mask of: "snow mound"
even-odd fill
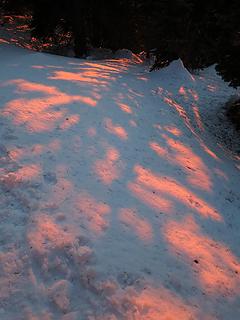
[[[121,49],[117,50],[114,54],[113,51],[111,49],[103,48],[93,48],[95,49],[91,49],[90,52],[89,57],[88,55],[87,60],[103,60],[110,59],[123,60],[127,60],[134,63],[142,63],[143,61],[142,57],[140,55],[134,54],[131,50],[125,49]]]
[[[132,59],[134,55],[133,54],[131,50],[125,49],[120,49],[116,51],[114,56],[116,57],[114,58],[121,59]]]
[[[120,49],[115,52],[114,57],[116,59],[126,59],[135,63],[142,63],[144,61],[145,57],[144,58],[142,54],[134,54],[131,50],[125,49]]]
[[[113,58],[113,53],[111,49],[103,48],[94,48],[92,49],[91,49],[88,58],[87,56],[87,60],[98,60],[109,59]]]
[[[157,74],[158,73],[161,73],[162,77],[166,78],[167,79],[171,78],[171,81],[175,80],[184,83],[193,84],[195,83],[195,79],[193,75],[186,69],[181,59],[177,59],[179,60],[174,60],[174,61],[170,63],[170,65],[165,68],[158,70]]]

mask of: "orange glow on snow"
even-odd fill
[[[113,124],[112,120],[108,118],[105,118],[104,120],[104,124],[107,131],[112,134],[116,135],[119,138],[123,140],[127,140],[128,139],[128,135],[125,129],[122,127],[118,125]]]
[[[14,161],[16,161],[20,159],[24,156],[25,152],[26,151],[22,148],[15,148],[9,151],[9,157]]]
[[[111,185],[113,181],[118,179],[119,177],[120,179],[121,169],[121,162],[119,161],[120,157],[118,150],[112,147],[106,151],[106,153],[105,158],[101,160],[97,160],[94,165],[93,169],[96,174],[103,183],[103,184],[107,185]]]
[[[80,119],[80,116],[78,115],[72,115],[68,117],[67,117],[65,121],[61,123],[60,128],[60,129],[65,130],[66,130],[79,123]]]
[[[127,184],[129,189],[135,197],[157,212],[161,212],[168,213],[172,212],[173,208],[173,205],[171,201],[166,199],[160,194],[156,194],[156,192],[152,190],[151,186],[146,186],[140,183],[136,182],[131,182]]]
[[[214,159],[218,161],[220,160],[216,154],[206,146],[206,144],[200,139],[199,141],[200,145],[207,154]]]
[[[142,76],[138,76],[137,79],[143,81],[147,82],[149,79],[146,77]]]
[[[163,135],[167,143],[174,153],[174,158],[171,153],[169,156],[169,161],[173,163],[182,167],[186,172],[188,176],[187,180],[188,180],[191,185],[196,187],[207,191],[211,191],[212,183],[209,176],[210,176],[207,166],[203,162],[200,157],[195,154],[191,149],[180,142],[173,139],[169,138],[165,135]]]
[[[19,92],[38,92],[55,97],[55,101],[59,96],[59,104],[65,104],[69,103],[73,101],[77,101],[82,102],[91,106],[96,106],[97,102],[93,99],[89,97],[77,96],[68,96],[67,94],[63,93],[60,91],[55,87],[45,85],[37,83],[30,82],[20,79],[16,80],[9,81],[8,85],[9,84],[14,84],[16,85]],[[51,99],[49,104],[57,104],[57,100],[56,103],[53,99],[53,103],[51,103]]]
[[[153,141],[149,144],[151,149],[157,153],[161,157],[166,159],[170,163],[180,167],[184,170],[187,175],[187,181],[193,186],[200,189],[208,191],[212,191],[212,184],[208,170],[207,166],[203,162],[200,157],[195,154],[191,149],[180,142],[178,142],[170,138],[165,135],[163,135],[169,147],[167,148],[161,147],[158,143]]]
[[[137,127],[137,123],[133,120],[130,120],[129,123],[132,127],[136,128]]]
[[[182,299],[170,291],[163,287],[159,288],[148,287],[144,290],[142,290],[140,294],[136,296],[132,296],[133,301],[131,305],[135,306],[138,311],[136,315],[136,319],[162,320],[191,319],[196,320],[197,318],[194,312],[191,307],[184,303]],[[129,320],[135,319],[135,317],[133,318],[131,314],[124,319]],[[143,319],[142,317],[143,313],[144,315]]]
[[[106,80],[112,80],[112,78],[106,75],[100,73],[96,71],[85,71],[80,73],[76,73],[63,71],[55,71],[53,76],[49,77],[49,79],[58,80],[63,80],[75,82],[85,82],[91,84],[104,85],[108,84]]]
[[[163,129],[167,131],[173,135],[177,137],[181,136],[182,134],[181,130],[176,127],[172,126],[165,126]]]
[[[129,183],[128,187],[137,197],[141,201],[145,201],[142,197],[141,189],[146,188],[152,190],[157,194],[163,195],[174,198],[187,207],[197,212],[204,217],[214,219],[212,220],[223,221],[221,216],[216,209],[212,207],[184,186],[179,183],[173,179],[168,177],[163,177],[155,174],[150,170],[146,169],[139,165],[136,165],[134,169],[135,173],[137,174],[136,183]],[[154,203],[146,199],[150,207],[154,208]],[[137,189],[140,188],[140,191]]]
[[[68,233],[63,230],[60,226],[55,223],[52,217],[42,214],[40,214],[34,218],[34,223],[33,228],[29,232],[27,236],[30,247],[31,247],[40,254],[43,254],[54,249],[58,249],[63,248],[73,243],[75,237],[72,233]]]
[[[14,148],[10,150],[9,151],[9,155],[12,160],[17,161],[21,159],[26,158],[33,155],[34,156],[38,156],[46,152],[53,151],[57,152],[58,151],[59,151],[61,147],[61,143],[60,140],[56,139],[55,139],[46,145],[39,144],[35,144],[31,146],[22,148]]]
[[[45,69],[45,66],[37,65],[33,65],[32,68],[35,69]]]
[[[215,168],[214,171],[217,176],[225,180],[225,181],[229,181],[229,179],[227,175],[221,170],[217,168]]]
[[[195,105],[192,105],[192,108],[194,113],[195,119],[199,129],[202,131],[204,131],[204,128],[202,120],[199,112],[199,108]]]
[[[54,139],[46,146],[46,150],[50,151],[54,151],[56,152],[60,150],[61,148],[61,141],[58,139]]]
[[[32,92],[40,92],[44,97],[36,98],[21,98],[10,101],[5,106],[2,113],[6,116],[11,117],[16,125],[25,125],[29,131],[34,132],[51,131],[60,121],[60,125],[66,118],[66,110],[57,110],[53,108],[55,106],[68,104],[74,102],[79,102],[94,106],[96,105],[96,101],[91,99],[91,98],[79,96],[73,96],[62,92],[55,87],[47,86],[42,84],[34,83],[20,79],[11,81],[8,84],[15,84],[19,93]],[[73,115],[69,117],[74,125],[78,120],[78,115]],[[62,125],[65,129],[66,126]]]
[[[197,259],[199,263],[195,266],[198,271],[198,280],[203,288],[209,292],[218,294],[219,292],[223,293],[226,292],[231,295],[231,291],[236,294],[240,292],[240,282],[237,273],[240,274],[240,263],[236,257],[231,252],[229,248],[222,244],[213,240],[210,238],[201,234],[200,229],[192,217],[188,217],[182,222],[176,222],[172,221],[167,223],[164,227],[163,232],[170,246],[174,249],[173,254],[176,250],[183,253],[186,257],[186,259],[192,261],[191,265],[194,265],[193,261]]]
[[[216,92],[217,90],[217,86],[212,84],[211,84],[207,86],[208,90],[211,92]]]
[[[35,179],[39,177],[41,173],[42,170],[40,165],[38,164],[33,164],[21,168],[13,174],[15,174],[17,178],[17,180],[26,181]]]
[[[83,219],[83,222],[88,229],[90,231],[96,236],[100,236],[108,227],[109,226],[108,217],[111,211],[110,207],[105,203],[96,201],[91,195],[86,192],[82,192],[77,196],[76,203],[76,208],[77,208],[80,219]]]
[[[113,63],[116,61],[107,60],[109,61],[102,64],[100,64],[89,62],[85,62],[84,65],[74,63],[70,62],[69,64],[79,66],[74,68],[77,71],[71,72],[62,70],[54,71],[52,76],[48,79],[55,80],[69,81],[77,83],[105,86],[104,87],[112,81],[116,80],[117,74],[127,69],[129,64],[129,60],[118,60],[118,67]]]
[[[199,96],[197,92],[195,90],[191,89],[188,90],[191,95],[195,101],[196,103],[199,99]]]
[[[161,95],[163,97],[163,101],[169,105],[175,108],[179,115],[183,120],[188,129],[189,129],[196,138],[198,141],[200,145],[207,154],[216,160],[219,161],[219,159],[217,155],[207,147],[205,143],[202,141],[201,137],[197,135],[193,127],[192,127],[190,119],[187,114],[183,106],[173,99],[172,96],[173,94],[167,91],[164,93],[164,89],[159,87],[157,93]],[[189,89],[187,94],[186,90],[183,86],[179,89],[178,93],[184,96],[185,101],[189,100],[189,93],[196,103],[199,99],[198,93],[194,90]],[[201,117],[198,106],[196,104],[192,105],[194,115],[198,128],[203,131],[204,129],[203,123]],[[168,95],[164,97],[164,94]]]
[[[193,131],[192,127],[191,126],[190,120],[184,108],[178,103],[171,98],[169,97],[164,97],[164,102],[171,106],[175,108],[175,109],[183,120],[186,126],[192,131]]]
[[[90,70],[90,68],[94,70],[98,70],[102,72],[105,71],[110,72],[114,72],[118,73],[119,71],[120,70],[116,67],[105,64],[98,64],[95,62],[85,62],[84,65],[91,67],[87,70]]]
[[[0,38],[0,44],[4,44],[2,43],[6,44],[10,44],[8,43],[10,42],[4,39]]]
[[[45,150],[45,146],[44,146],[40,144],[36,144],[32,146],[31,149],[31,150],[26,150],[26,152],[28,151],[30,155],[30,153],[31,153],[36,156],[41,155]]]
[[[126,208],[124,209],[120,209],[119,218],[121,222],[134,231],[139,238],[143,241],[147,243],[151,242],[151,241],[153,237],[153,233],[152,228],[150,224],[146,219],[139,217],[137,211],[133,209]]]
[[[122,103],[118,103],[118,105],[123,112],[130,114],[132,114],[132,112],[131,108],[127,105]]]
[[[149,143],[151,149],[157,153],[160,157],[164,157],[168,156],[168,152],[166,148],[161,147],[157,142],[152,141],[152,142]]]
[[[186,88],[185,90],[184,86],[181,86],[179,90],[179,94],[184,95],[184,96],[187,95]]]

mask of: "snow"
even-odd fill
[[[149,73],[146,65],[130,59],[96,61],[82,60],[32,52],[3,43],[0,48],[0,165],[0,320],[99,320],[238,319],[240,315],[240,251],[240,223],[239,212],[240,204],[239,159],[226,149],[211,132],[209,116],[236,92],[220,79],[212,67],[194,76],[187,71],[179,59],[163,70]]]

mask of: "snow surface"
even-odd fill
[[[236,93],[215,74],[214,68],[207,69],[198,76],[192,76],[178,60],[161,71],[149,73],[146,65],[128,60],[87,61],[37,53],[2,43],[0,50],[0,229],[0,320],[9,320],[186,320],[240,319],[240,209],[239,159],[227,151],[211,133],[207,116]]]

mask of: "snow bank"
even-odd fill
[[[160,76],[161,78],[165,78],[170,80],[168,81],[177,81],[178,83],[182,83],[183,85],[187,83],[189,85],[194,85],[195,81],[195,79],[193,75],[186,69],[181,59],[179,59],[171,62],[170,65],[164,68],[155,71],[152,73],[157,72]]]
[[[144,65],[132,62],[131,52],[118,52],[120,59],[109,59],[94,61],[68,58],[22,50],[4,44],[0,49],[0,222],[0,320],[108,320],[223,319],[237,319],[239,315],[240,260],[239,255],[240,229],[239,160],[226,153],[211,134],[210,124],[207,120],[210,110],[215,113],[219,102],[225,101],[235,92],[211,71],[192,77],[179,60],[175,61],[167,68],[150,73]]]
[[[132,51],[127,49],[120,49],[115,52],[111,51],[113,50],[102,48],[93,48],[95,49],[91,49],[91,50],[88,57],[87,56],[87,60],[97,60],[112,59],[116,59],[120,60],[121,59],[125,59],[130,61],[134,63],[141,63],[143,60],[137,55],[132,53]]]

